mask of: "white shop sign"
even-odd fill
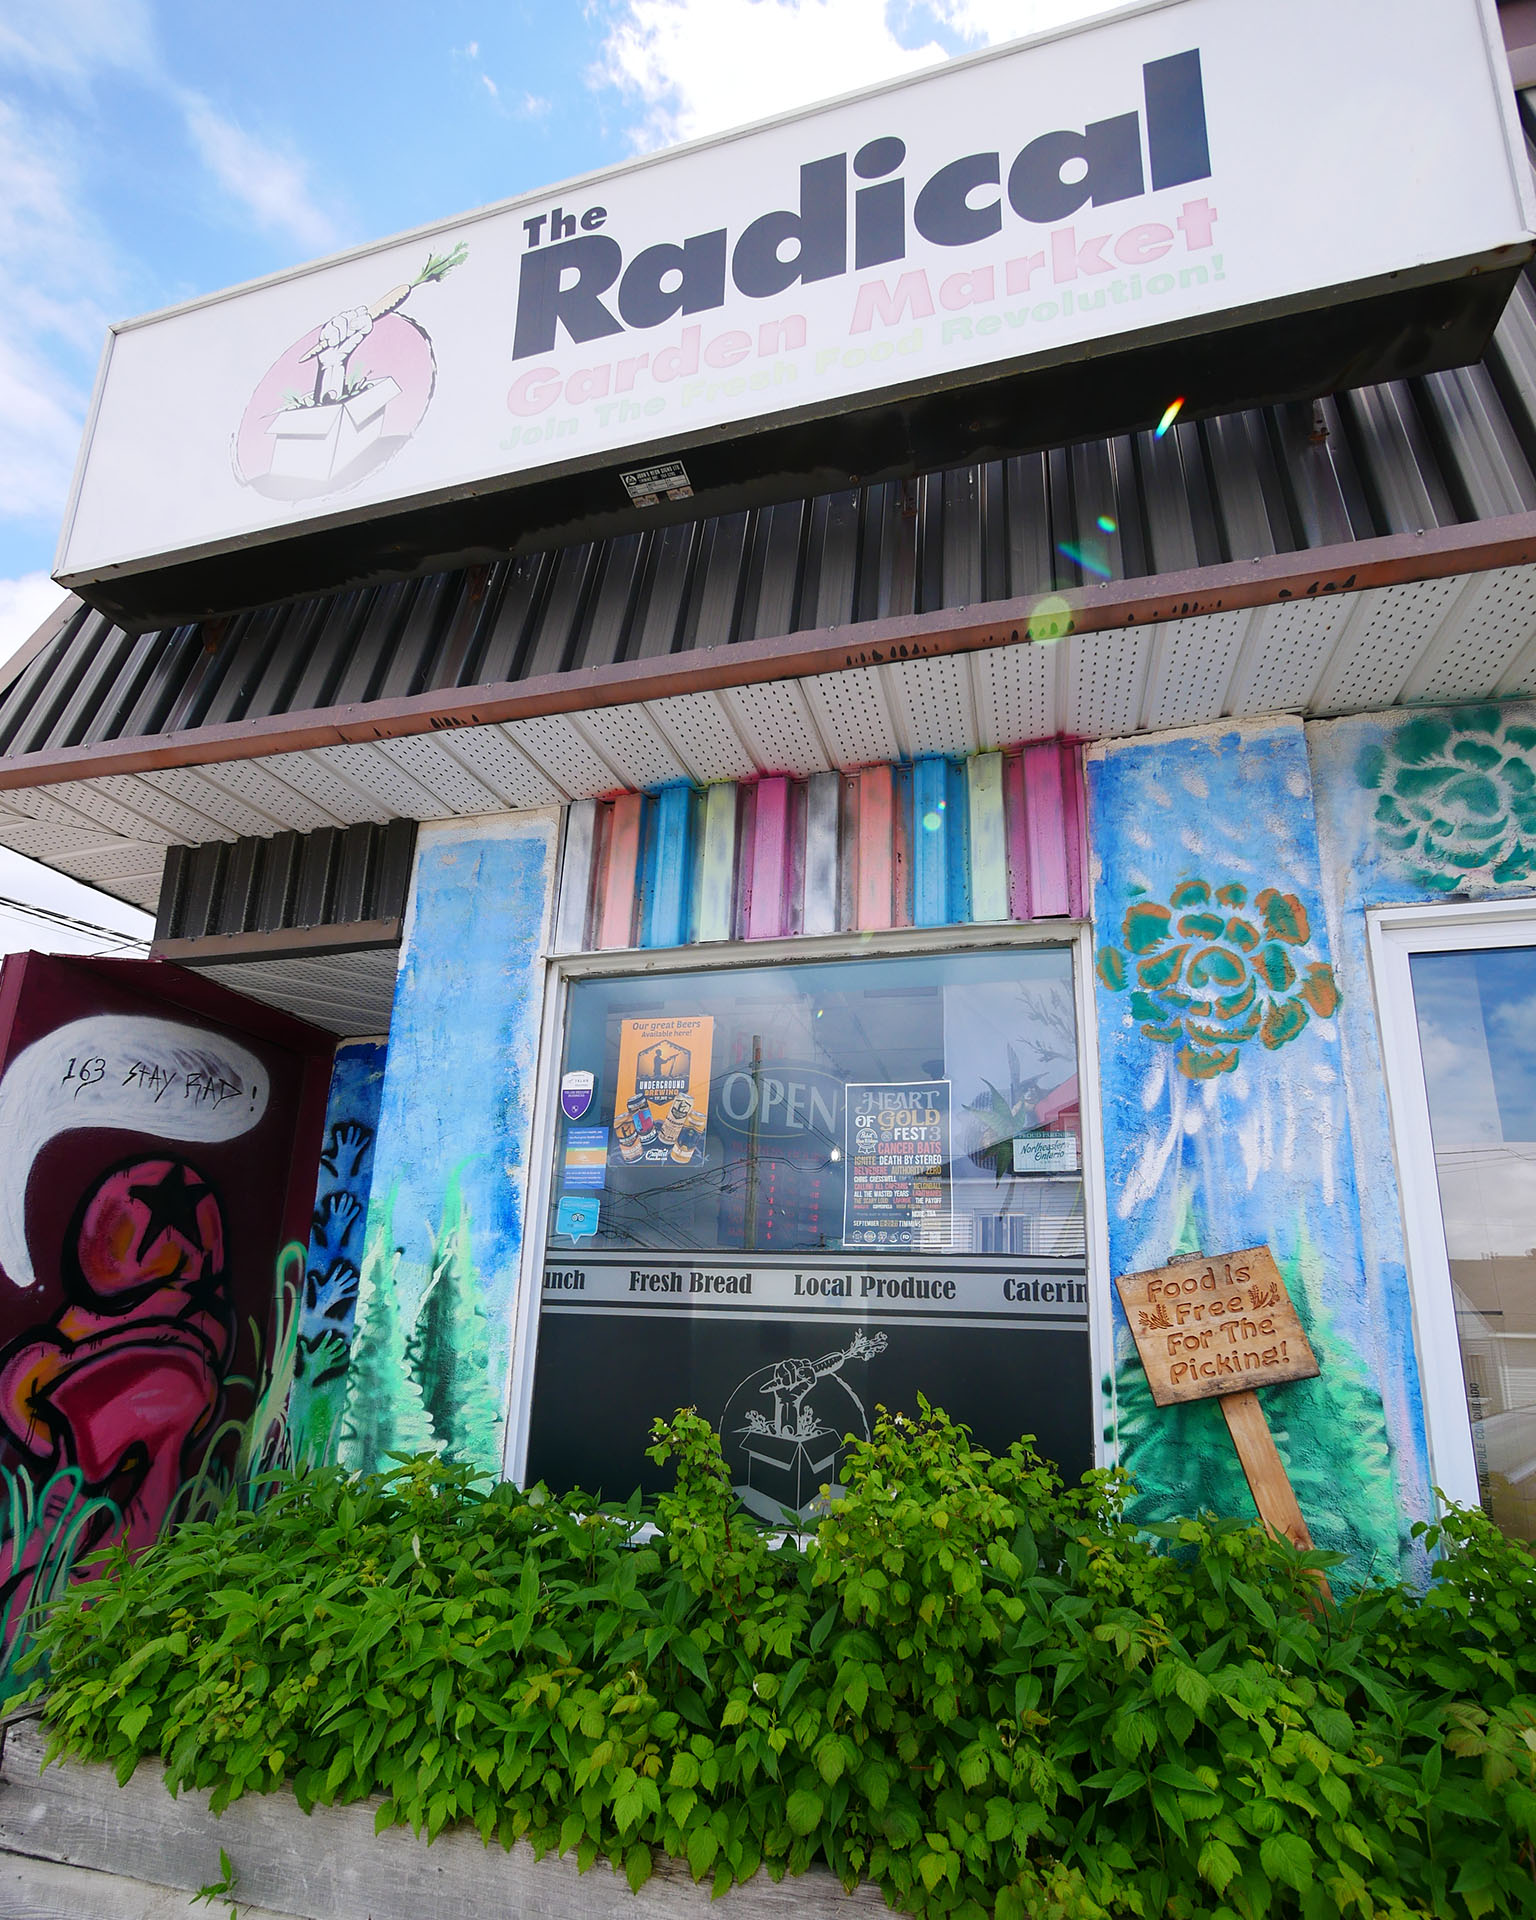
[[[1410,286],[1511,257],[1533,229],[1530,190],[1492,0],[1159,0],[750,129],[679,149],[113,329],[57,561],[60,580],[75,586],[586,467],[644,465],[671,451],[887,398],[1333,303],[1340,292]]]
[[[663,1257],[652,1253],[564,1252],[546,1253],[542,1299],[544,1312],[702,1314],[713,1317],[864,1320],[872,1317],[939,1326],[1086,1328],[1087,1284],[1082,1265],[1067,1261],[1039,1260],[1017,1264],[949,1255],[943,1262],[896,1261],[880,1256],[850,1261],[846,1255],[680,1254]]]

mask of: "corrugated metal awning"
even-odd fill
[[[132,636],[79,608],[37,647],[0,698],[0,841],[139,904],[154,905],[166,845],[547,803],[665,784],[797,774],[1062,736],[1092,738],[1279,710],[1328,715],[1418,699],[1468,699],[1536,691],[1536,292],[1523,280],[1482,365],[1317,402],[1179,423],[1163,438],[1130,436],[633,535],[171,631]]]

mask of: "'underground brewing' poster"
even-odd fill
[[[848,1247],[947,1247],[950,1242],[949,1176],[951,1084],[948,1079],[914,1084],[848,1084],[844,1245]]]
[[[620,1045],[610,1164],[687,1166],[702,1160],[706,1137],[714,1020],[711,1015],[624,1019],[620,1024]]]

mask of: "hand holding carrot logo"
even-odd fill
[[[374,322],[399,309],[417,286],[438,282],[467,258],[467,245],[460,241],[447,255],[431,255],[422,271],[410,282],[398,285],[369,305],[342,310],[325,323],[315,344],[300,358],[317,362],[314,404],[343,399],[347,386],[347,363],[352,353],[371,332]]]
[[[429,332],[417,319],[400,312],[417,287],[441,280],[469,257],[462,240],[443,252],[429,255],[420,273],[369,302],[341,307],[279,354],[253,391],[234,436],[232,462],[238,482],[285,502],[317,498],[354,484],[389,461],[412,438],[432,399],[437,367]]]

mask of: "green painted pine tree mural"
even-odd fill
[[[469,1216],[463,1198],[459,1172],[455,1170],[448,1183],[440,1229],[434,1239],[431,1276],[406,1353],[440,1450],[453,1461],[478,1467],[500,1476],[502,1434],[499,1403],[491,1377],[491,1339],[479,1275],[473,1259]]]
[[[1286,1285],[1321,1364],[1320,1377],[1288,1384],[1260,1395],[1277,1445],[1316,1544],[1348,1554],[1347,1579],[1396,1578],[1407,1543],[1400,1540],[1391,1451],[1381,1399],[1358,1352],[1321,1301],[1322,1260],[1305,1225],[1296,1222],[1293,1258],[1280,1262]],[[1129,1517],[1145,1523],[1199,1510],[1256,1518],[1254,1505],[1218,1403],[1213,1398],[1160,1409],[1155,1405],[1140,1361],[1127,1343],[1116,1374],[1116,1425],[1120,1459],[1137,1483]],[[1194,1252],[1202,1242],[1191,1194],[1181,1194],[1174,1243],[1178,1253]]]
[[[394,1190],[381,1208],[370,1215],[359,1286],[359,1303],[349,1365],[339,1453],[340,1463],[355,1470],[372,1471],[387,1467],[389,1454],[438,1451],[417,1382],[408,1365],[406,1336],[400,1304],[397,1272],[400,1255],[394,1244]]]

